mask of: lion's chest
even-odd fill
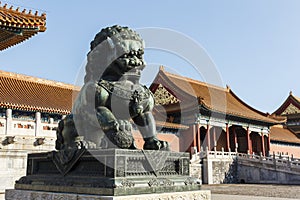
[[[145,110],[145,109],[151,101],[152,96],[150,91],[146,88],[143,86],[139,84],[134,85],[130,84],[125,84],[117,83],[119,84],[114,84],[110,91],[109,106],[110,109],[117,119],[126,119],[131,118],[137,115]]]

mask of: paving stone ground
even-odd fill
[[[241,200],[260,199],[264,200],[265,199],[279,200],[288,199],[300,199],[300,186],[290,185],[269,185],[261,184],[263,185],[257,184],[231,184],[211,185],[207,185],[203,184],[201,189],[211,190],[212,196],[212,200],[219,200],[217,199],[223,200],[232,199],[232,200],[236,199]],[[272,197],[270,198],[261,198],[263,197]]]
[[[212,196],[211,200],[293,200],[295,199],[287,198],[270,197],[253,196],[239,195],[234,195],[218,194],[212,194]]]

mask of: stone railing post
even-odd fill
[[[287,166],[289,169],[290,171],[291,167],[290,156],[289,158],[288,156],[287,161]]]
[[[263,159],[263,153],[261,151],[259,155],[260,157],[259,158],[261,162]]]
[[[273,163],[274,167],[273,165],[274,169],[276,169],[276,156],[274,151],[273,154]]]
[[[221,151],[222,158],[224,158],[224,148],[222,146]]]

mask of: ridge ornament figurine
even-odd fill
[[[135,124],[142,135],[145,142],[143,148],[146,150],[169,150],[168,143],[157,139],[156,134],[156,127],[154,118],[151,112],[154,106],[154,100],[153,95],[149,89],[139,83],[141,72],[145,66],[145,62],[143,58],[144,50],[144,42],[140,36],[134,31],[128,28],[116,25],[101,30],[95,37],[91,44],[90,51],[87,56],[86,74],[84,78],[84,84],[78,95],[73,107],[72,113],[60,122],[57,131],[56,150],[64,150],[76,148],[113,148],[136,149],[132,132],[132,127],[131,122]]]

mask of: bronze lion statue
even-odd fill
[[[136,32],[129,28],[116,25],[101,30],[95,37],[91,44],[90,51],[87,56],[86,73],[84,79],[84,84],[79,93],[73,106],[72,113],[60,122],[57,131],[56,149],[60,150],[74,148],[121,148],[136,149],[132,132],[132,123],[136,126],[142,135],[145,142],[143,148],[147,150],[168,150],[168,142],[158,140],[156,136],[156,127],[152,111],[154,104],[154,100],[153,95],[147,87],[139,83],[141,73],[145,66],[145,62],[143,57],[144,51],[144,41]]]

